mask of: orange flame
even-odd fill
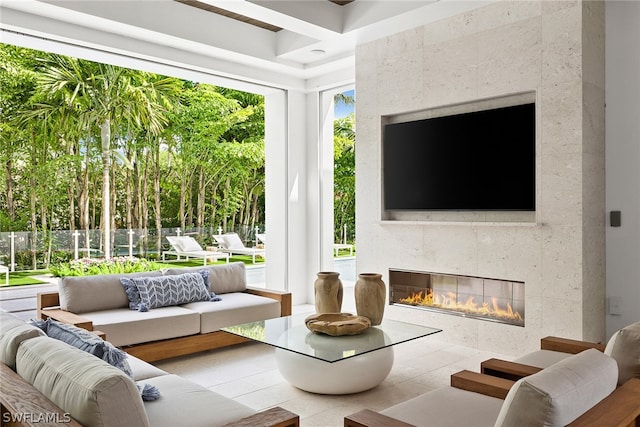
[[[501,307],[498,303],[497,298],[493,297],[490,304],[488,302],[476,303],[473,296],[469,296],[465,302],[458,301],[456,294],[452,292],[440,293],[434,293],[432,289],[426,289],[426,290],[415,293],[408,297],[399,300],[400,303],[416,306],[425,306],[457,311],[467,314],[486,317],[518,323],[523,323],[523,316],[518,312],[513,310],[509,303],[506,309]]]

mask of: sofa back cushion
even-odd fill
[[[631,378],[636,378],[640,379],[640,322],[636,322],[616,332],[611,338],[607,344],[604,353],[615,359],[618,365],[619,370],[618,385],[622,385]]]
[[[233,292],[242,292],[246,290],[246,268],[244,263],[240,262],[233,262],[235,263],[213,265],[211,266],[186,268],[178,268],[168,269],[164,271],[164,275],[173,275],[202,270],[207,270],[209,273],[209,289],[216,294],[221,294]]]
[[[120,282],[120,278],[124,276],[129,277],[138,277],[145,276],[150,277],[161,276],[163,272],[157,271],[135,273],[103,275],[85,276],[70,276],[64,277],[59,280],[60,307],[64,310],[79,314],[86,312],[99,311],[120,308],[127,308],[129,304],[129,300],[125,291]]]
[[[120,370],[89,354],[60,341],[45,337],[40,337],[25,341],[19,346],[16,362],[16,372],[23,378],[84,426],[89,427],[144,426],[149,425],[143,402],[134,381]]]
[[[28,339],[38,337],[45,335],[43,331],[36,327],[26,323],[22,320],[14,316],[9,313],[0,311],[0,361],[15,371],[15,365],[17,350],[21,342]]]
[[[610,394],[616,387],[618,372],[615,360],[595,349],[589,349],[559,362],[533,375],[523,378],[515,383],[506,397],[495,425],[500,426],[536,427],[543,426],[564,426],[570,423]]]

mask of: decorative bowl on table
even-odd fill
[[[308,316],[305,320],[306,327],[313,332],[320,333],[332,336],[355,335],[359,334],[366,330],[371,326],[371,322],[367,317],[354,315],[349,313],[322,313]]]

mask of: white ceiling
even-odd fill
[[[280,27],[280,31],[275,32],[171,0],[0,0],[0,27],[7,30],[102,50],[176,64],[188,54],[197,56],[200,61],[193,61],[193,67],[276,87],[319,85],[324,80],[354,79],[354,46],[481,6],[493,0],[410,0],[358,0],[343,6],[324,0],[200,0],[200,2]],[[2,32],[0,42],[13,42],[15,34]]]

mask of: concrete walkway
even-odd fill
[[[18,317],[24,320],[36,319],[36,297],[38,293],[43,292],[57,291],[57,278],[47,278],[48,283],[37,285],[29,285],[14,287],[4,287],[0,288],[0,310],[11,312]],[[41,276],[37,278],[44,280]]]

